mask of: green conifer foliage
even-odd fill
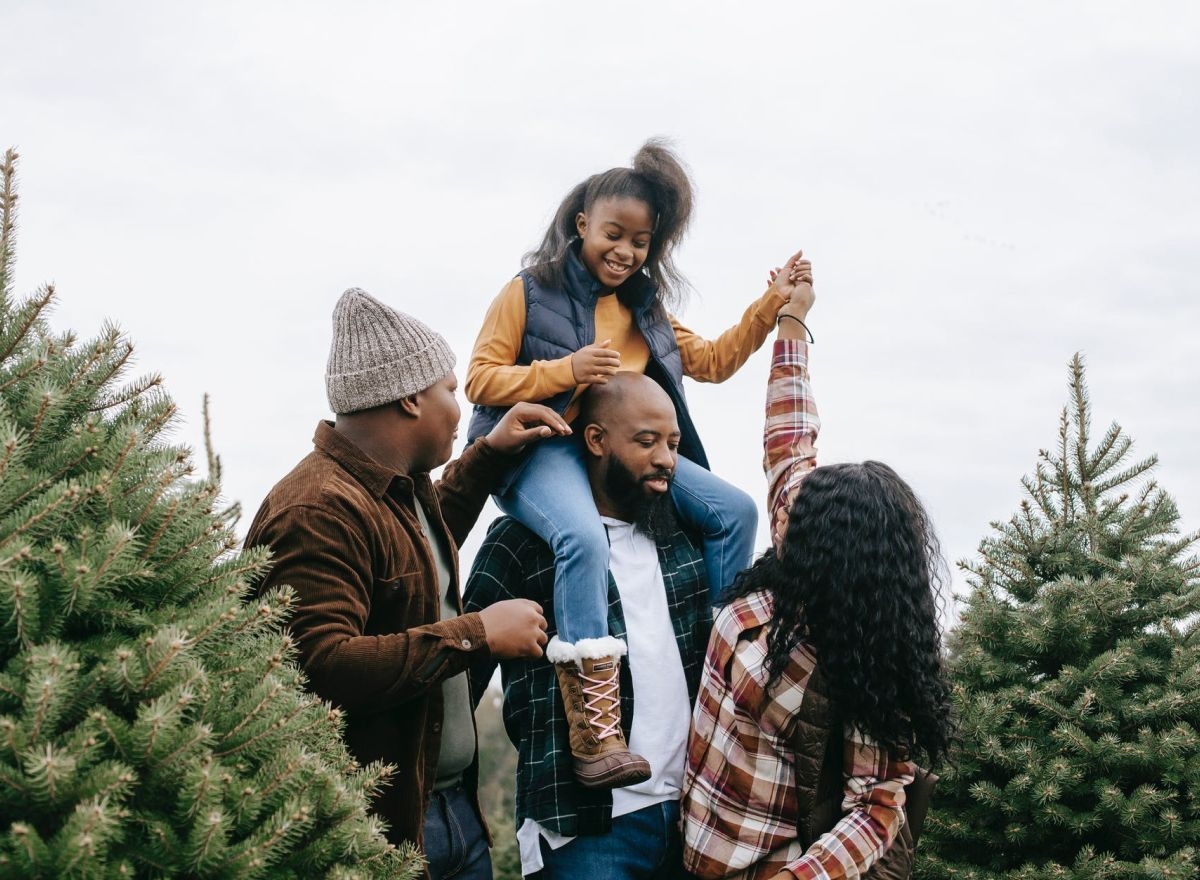
[[[1199,535],[1179,535],[1176,503],[1148,477],[1156,458],[1129,463],[1131,440],[1114,423],[1093,447],[1083,363],[1077,354],[1070,366],[1071,403],[1063,412],[1056,449],[1043,452],[1018,513],[981,542],[977,561],[966,564],[973,592],[951,643],[951,671],[962,743],[939,788],[918,855],[918,878],[1118,880],[1200,877],[1200,566],[1190,551]]]
[[[248,586],[264,572],[264,555],[236,551],[232,509],[219,509],[216,475],[196,480],[189,450],[164,441],[176,410],[155,376],[119,384],[131,357],[132,345],[111,325],[86,343],[52,331],[44,318],[55,294],[49,286],[20,303],[12,298],[15,153],[8,152],[2,167],[0,247],[0,878],[210,878],[411,877],[416,872],[412,854],[389,847],[366,810],[368,799],[385,780],[389,768],[355,766],[339,738],[340,713],[304,691],[292,643],[281,629],[294,597],[287,589],[247,602]]]

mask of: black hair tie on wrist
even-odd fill
[[[785,318],[793,320],[800,324],[804,329],[808,337],[808,341],[811,345],[815,343],[815,339],[811,331],[803,321],[794,315],[786,313],[782,313],[777,316],[777,324]]]

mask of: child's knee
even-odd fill
[[[758,513],[757,504],[749,494],[739,489],[733,487],[725,504],[725,526],[727,531],[753,532],[757,529]]]
[[[559,539],[554,550],[556,557],[565,557],[574,565],[599,568],[601,570],[607,570],[609,559],[609,551],[607,537],[603,527],[597,519],[596,529],[589,528],[567,529],[560,532]]]
[[[747,523],[749,528],[753,529],[757,527],[758,517],[758,506],[754,498],[747,493],[741,491],[741,498],[739,508],[739,514]]]

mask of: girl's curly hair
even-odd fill
[[[768,688],[778,681],[796,647],[804,640],[813,646],[844,723],[853,724],[893,752],[935,763],[946,754],[953,734],[948,686],[942,662],[938,602],[944,567],[929,518],[912,489],[888,466],[879,462],[820,466],[806,477],[791,506],[786,536],[779,551],[769,551],[738,577],[724,601],[764,590],[773,596],[774,612],[768,635]]]
[[[525,255],[522,262],[540,283],[552,287],[561,287],[563,283],[563,262],[568,248],[577,238],[576,217],[602,199],[628,197],[642,201],[649,206],[655,223],[646,260],[639,273],[649,278],[656,286],[658,300],[670,308],[681,304],[688,286],[685,278],[674,263],[673,252],[684,236],[690,221],[694,198],[693,188],[686,167],[664,139],[649,139],[633,157],[632,167],[617,167],[593,175],[573,187],[561,203],[539,246]]]

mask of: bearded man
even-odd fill
[[[569,725],[557,681],[564,664],[554,662],[553,637],[545,657],[501,660],[505,725],[518,751],[516,822],[524,876],[682,877],[679,807],[689,723],[711,625],[710,599],[700,538],[681,531],[669,494],[680,434],[673,403],[659,385],[642,374],[625,372],[587,390],[576,428],[584,450],[590,487],[610,542],[608,633],[627,644],[625,662],[572,665],[570,697],[597,717],[597,724]],[[493,524],[475,560],[464,597],[466,612],[483,610],[498,602],[520,598],[540,603],[554,637],[554,558],[550,548],[515,519],[503,518]],[[621,729],[630,749],[647,758],[653,771],[648,781],[615,790],[585,788],[576,779],[572,759],[573,738],[606,736]],[[473,693],[481,694],[497,664],[489,659],[472,667]]]

